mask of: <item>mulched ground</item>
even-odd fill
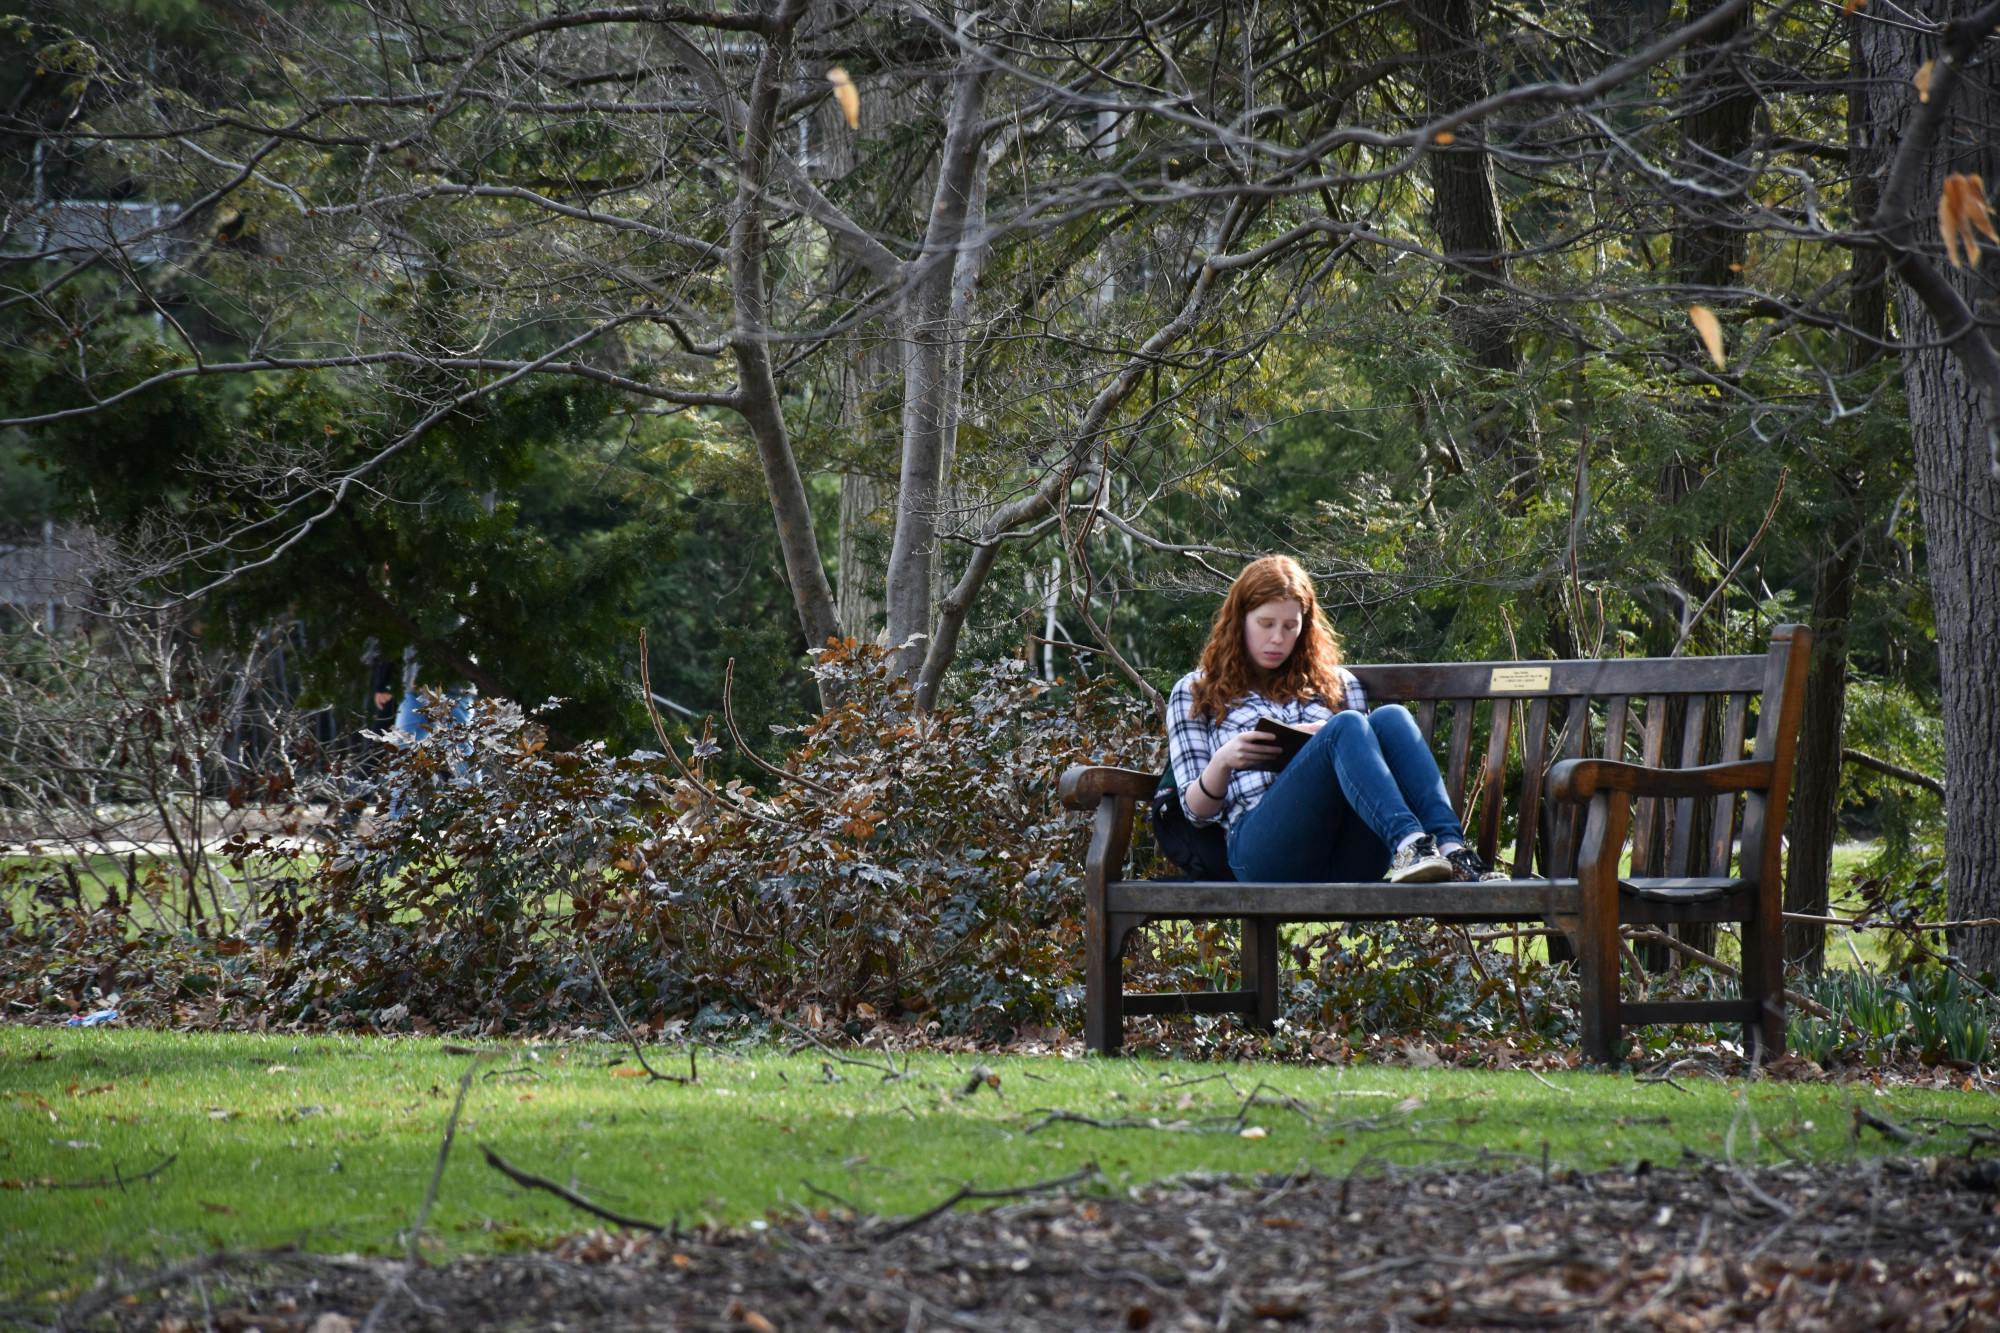
[[[466,1260],[409,1272],[393,1261],[287,1255],[221,1256],[127,1296],[108,1286],[83,1299],[69,1316],[147,1332],[353,1333],[370,1322],[378,1329],[1151,1329],[1345,1328],[2000,1329],[2000,1161],[1934,1159],[1750,1170],[1721,1165],[1589,1174],[1374,1169],[1350,1178],[1315,1176],[1257,1181],[1187,1178],[1120,1196],[1085,1189],[1034,1195],[986,1209],[900,1220],[804,1214],[756,1231],[659,1237],[598,1231],[575,1236],[553,1252]]]

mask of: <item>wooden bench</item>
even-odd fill
[[[1252,883],[1125,879],[1136,813],[1155,790],[1157,773],[1099,766],[1070,768],[1060,781],[1063,804],[1095,815],[1086,868],[1086,1045],[1102,1054],[1119,1050],[1125,1015],[1240,1012],[1267,1029],[1278,1016],[1279,925],[1286,922],[1428,919],[1452,922],[1548,922],[1563,926],[1580,979],[1584,1055],[1610,1064],[1625,1026],[1741,1022],[1752,1057],[1769,1058],[1784,1049],[1781,846],[1811,643],[1808,629],[1781,624],[1763,656],[1351,666],[1374,705],[1401,701],[1433,743],[1448,723],[1442,768],[1451,798],[1480,856],[1514,874],[1508,881],[1413,885]],[[1620,1003],[1620,924],[1671,926],[1707,922],[1741,924],[1741,999]],[[1123,955],[1129,934],[1149,921],[1240,919],[1242,990],[1130,995],[1123,988]],[[1503,832],[1510,833],[1511,867],[1500,859]]]

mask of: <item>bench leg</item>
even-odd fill
[[[1576,940],[1576,963],[1581,992],[1582,1053],[1588,1061],[1604,1066],[1616,1063],[1616,1046],[1622,1035],[1619,986],[1620,961],[1618,860],[1629,823],[1629,800],[1623,792],[1599,793],[1591,799],[1578,867],[1582,904],[1581,921]]]
[[[1278,982],[1278,922],[1268,918],[1245,918],[1242,923],[1241,967],[1244,989],[1253,994],[1255,1005],[1250,1021],[1255,1028],[1267,1032],[1273,1030],[1279,1013]]]
[[[1781,923],[1774,929],[1756,919],[1743,924],[1741,991],[1744,999],[1756,1002],[1760,1008],[1760,1018],[1744,1024],[1744,1047],[1746,1056],[1755,1065],[1778,1058],[1784,1053],[1786,1037],[1786,1003],[1783,986],[1782,927]]]
[[[1102,1055],[1116,1055],[1122,1046],[1123,1012],[1123,976],[1122,953],[1127,930],[1121,929],[1103,911],[1087,911],[1085,927],[1086,973],[1086,996],[1085,1033],[1087,1049]]]

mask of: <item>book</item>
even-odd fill
[[[1269,771],[1281,771],[1295,757],[1314,733],[1304,730],[1265,716],[1258,719],[1253,729],[1274,737],[1281,747],[1279,756],[1269,767]]]

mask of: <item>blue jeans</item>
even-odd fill
[[[1442,841],[1464,841],[1462,826],[1451,808],[1439,769],[1410,712],[1392,703],[1368,713],[1345,711],[1335,714],[1287,766],[1256,806],[1240,819],[1228,836],[1229,862],[1238,880],[1257,882],[1365,882],[1381,879],[1388,866],[1392,848],[1414,833],[1428,832]]]

